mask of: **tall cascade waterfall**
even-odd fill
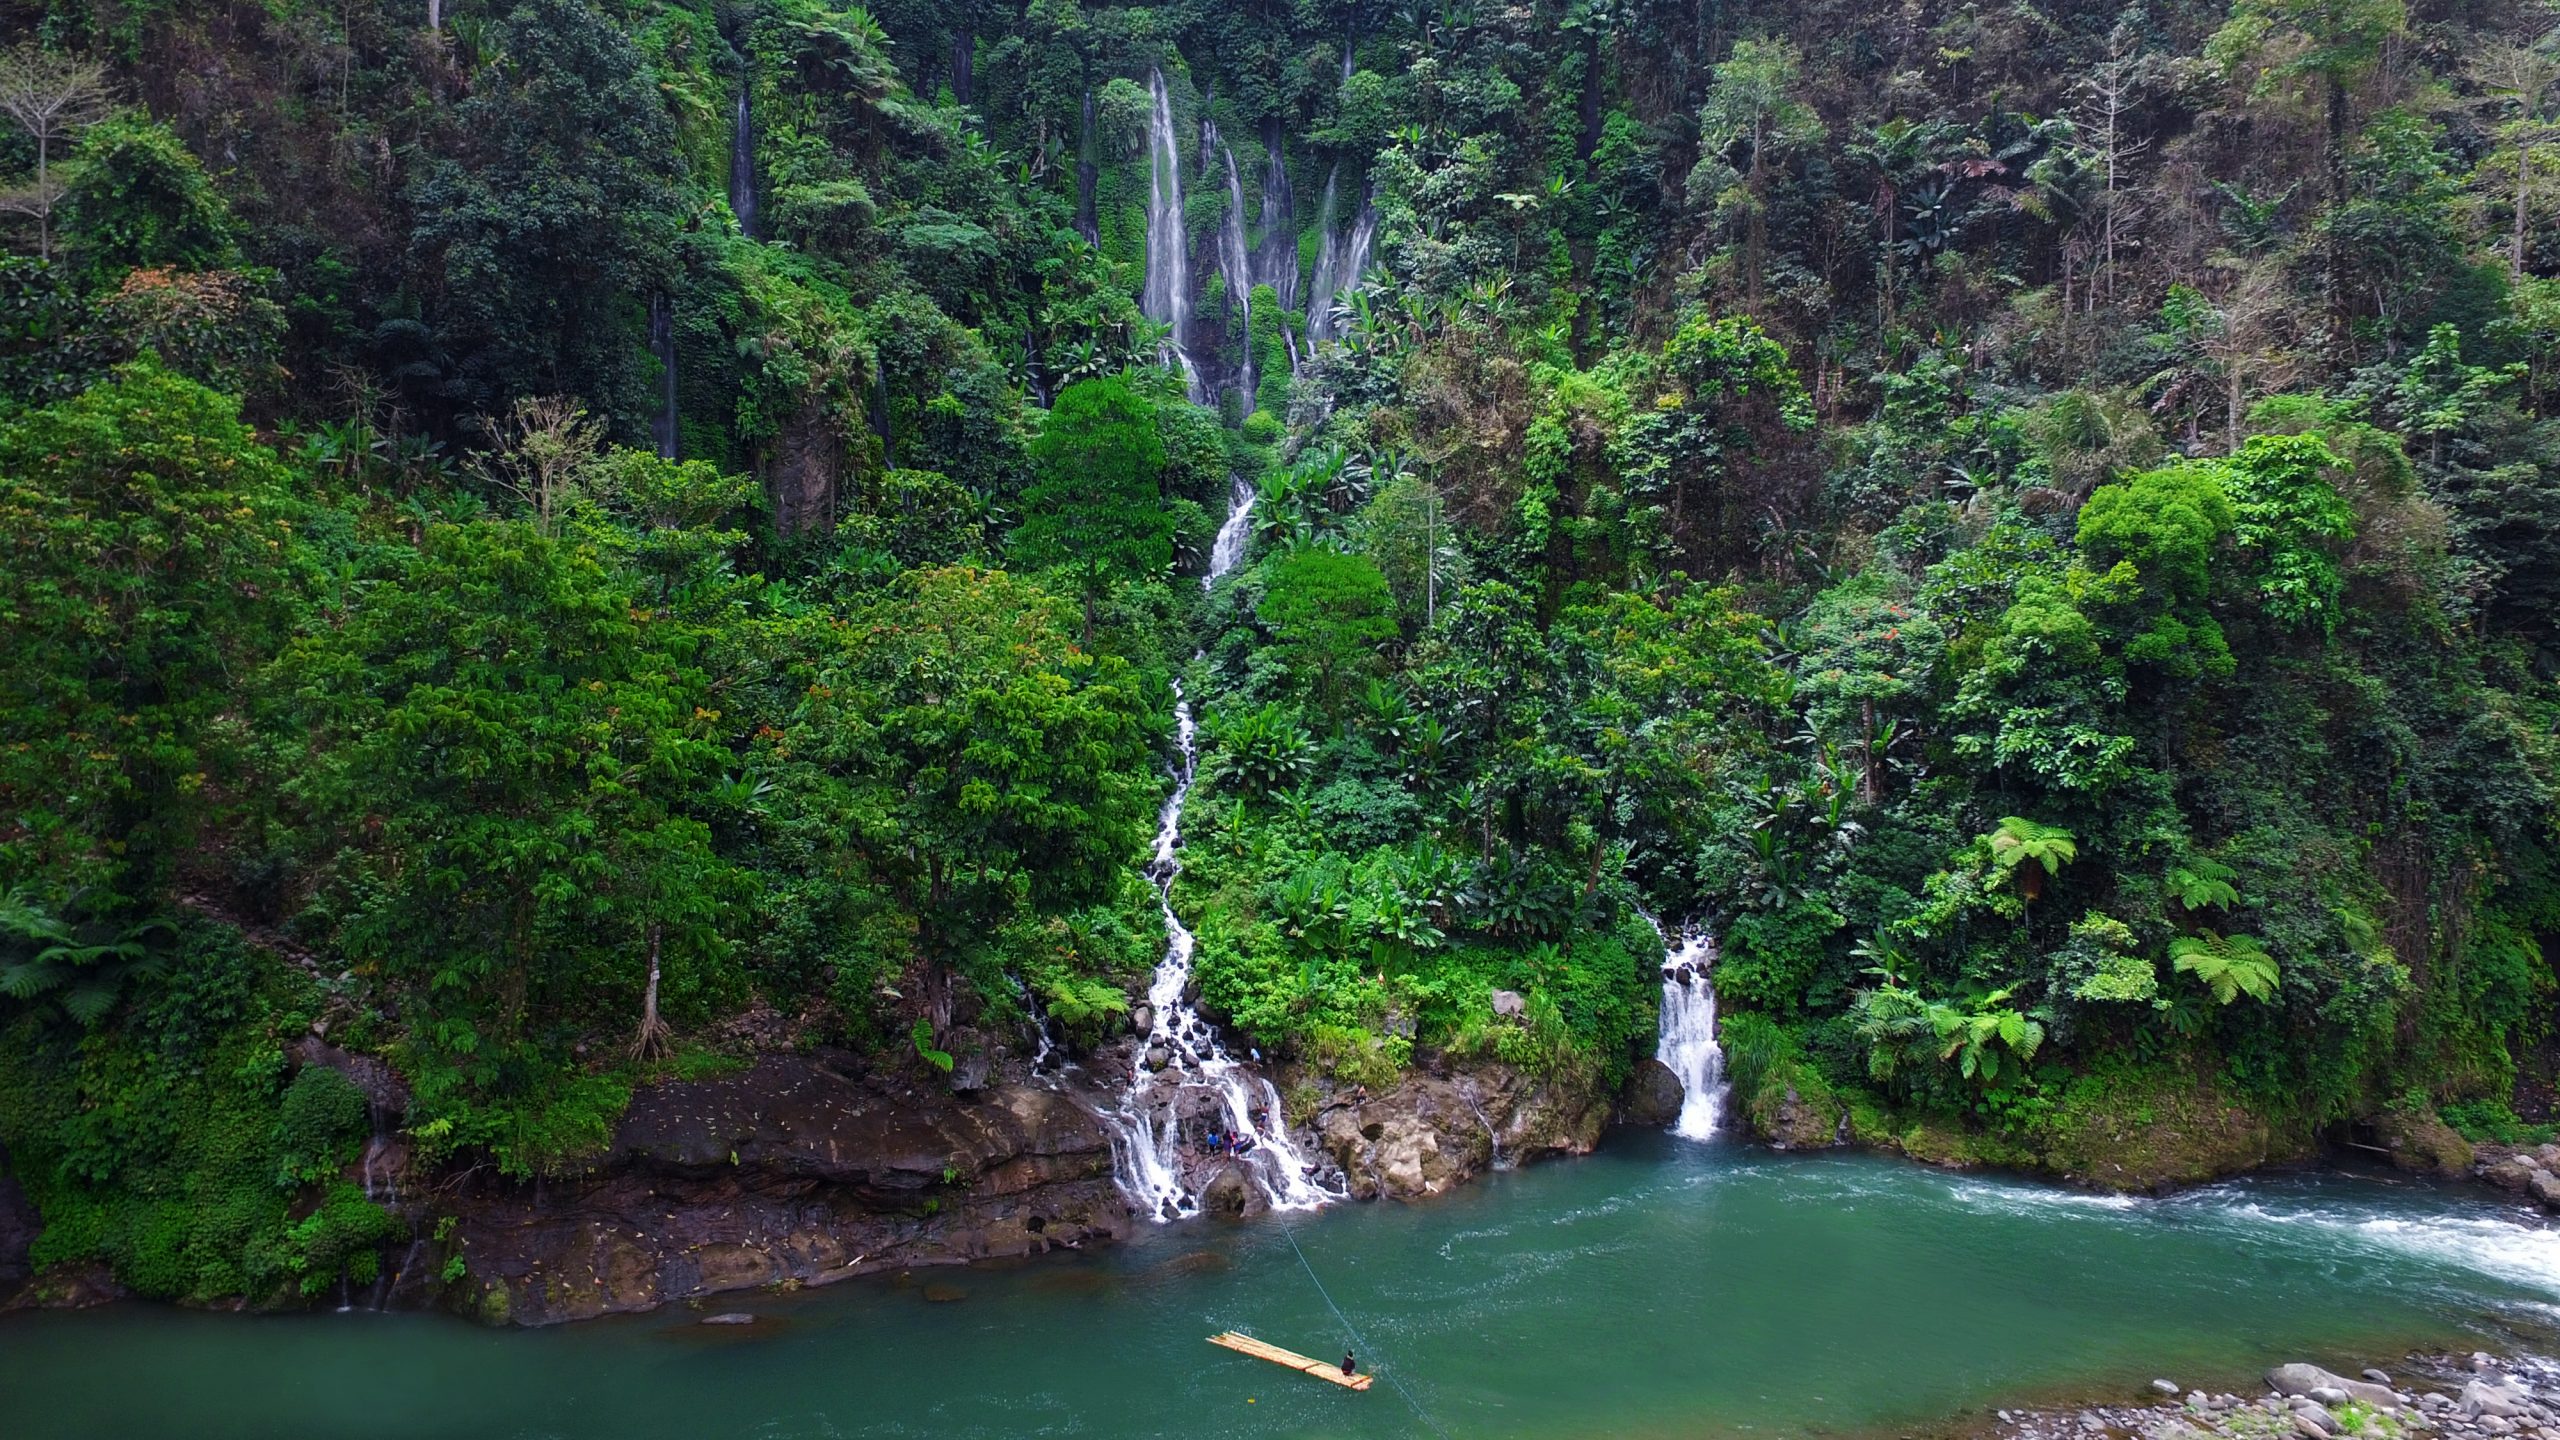
[[[1703,1140],[1713,1137],[1720,1128],[1725,1090],[1723,1053],[1716,1035],[1717,1003],[1711,976],[1718,952],[1712,934],[1703,930],[1664,939],[1667,953],[1662,972],[1662,993],[1656,1058],[1679,1078],[1684,1092],[1682,1108],[1671,1130],[1682,1137]]]
[[[1219,264],[1229,301],[1246,321],[1247,338],[1240,373],[1241,415],[1252,414],[1258,387],[1257,367],[1250,340],[1252,288],[1255,282],[1253,256],[1247,244],[1242,187],[1232,150],[1219,139],[1214,127],[1204,127],[1205,135],[1223,159],[1229,202],[1219,235]]]
[[[1334,337],[1334,311],[1340,295],[1354,286],[1366,269],[1379,224],[1374,204],[1364,198],[1349,229],[1337,232],[1334,228],[1339,176],[1337,172],[1329,177],[1319,216],[1321,242],[1309,297],[1305,335],[1310,355],[1315,344]]]
[[[1266,160],[1261,186],[1259,219],[1263,239],[1252,255],[1252,272],[1255,283],[1271,285],[1284,316],[1297,306],[1300,262],[1294,211],[1294,196],[1284,156],[1281,132],[1277,120],[1271,122],[1265,138]]]
[[[729,182],[729,203],[744,236],[754,238],[756,234],[757,204],[752,118],[748,85],[742,81],[734,110]]]
[[[1169,943],[1148,987],[1149,1032],[1134,1054],[1130,1083],[1115,1109],[1105,1113],[1113,1144],[1116,1180],[1136,1210],[1154,1219],[1170,1220],[1199,1213],[1201,1199],[1184,1174],[1183,1147],[1209,1130],[1245,1137],[1250,1147],[1241,1162],[1276,1210],[1310,1210],[1343,1196],[1311,1179],[1312,1165],[1289,1136],[1276,1086],[1227,1052],[1213,1027],[1187,999],[1196,939],[1175,912],[1170,893],[1180,868],[1180,823],[1197,764],[1196,727],[1190,706],[1177,683],[1175,787],[1162,812],[1147,876],[1158,890]],[[1232,495],[1231,510],[1215,539],[1204,588],[1240,563],[1249,533],[1255,491],[1239,479]]]
[[[1184,229],[1180,155],[1168,89],[1160,70],[1150,71],[1151,110],[1148,137],[1151,176],[1146,230],[1146,277],[1141,310],[1152,322],[1171,326],[1170,356],[1184,374],[1190,399],[1204,401],[1199,371],[1188,352],[1191,310],[1187,236]]]
[[[652,352],[660,367],[660,409],[652,424],[652,435],[657,454],[664,459],[677,459],[679,438],[678,379],[671,302],[664,292],[652,296],[650,323],[650,341]]]

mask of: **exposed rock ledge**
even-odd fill
[[[1131,1222],[1111,1179],[1109,1142],[1093,1117],[1065,1093],[1010,1085],[987,1090],[971,1102],[804,1056],[764,1057],[740,1075],[645,1088],[617,1126],[609,1153],[582,1179],[480,1188],[448,1199],[465,1272],[446,1300],[490,1323],[540,1325],[653,1308],[669,1302],[760,1287],[818,1284],[876,1271],[1018,1256],[1120,1237]]]
[[[1611,1117],[1607,1099],[1595,1089],[1566,1080],[1535,1078],[1503,1064],[1482,1064],[1440,1073],[1418,1069],[1377,1094],[1357,1089],[1337,1092],[1322,1105],[1315,1122],[1320,1145],[1341,1169],[1354,1199],[1419,1199],[1440,1194],[1486,1171],[1549,1157],[1589,1154]]]

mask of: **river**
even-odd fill
[[[757,1312],[755,1327],[707,1328],[685,1310],[537,1332],[503,1332],[418,1314],[205,1315],[141,1305],[0,1320],[0,1432],[12,1439],[327,1436],[634,1440],[859,1436],[1527,1437],[1792,1435],[1932,1424],[1972,1407],[2040,1398],[2130,1397],[2152,1376],[2236,1389],[2267,1363],[2301,1357],[2351,1370],[2417,1346],[2543,1345],[2560,1299],[2560,1232],[2470,1192],[2329,1173],[2263,1176],[2162,1200],[2114,1199],[1852,1155],[1800,1156],[1622,1132],[1593,1157],[1496,1175],[1434,1204],[1338,1206],[1316,1214],[1147,1228],[1131,1245],[995,1270],[939,1271],[788,1296],[726,1296],[709,1307]],[[1202,1343],[1230,1326],[1332,1360],[1348,1342],[1297,1251],[1366,1338],[1362,1361],[1398,1383],[1350,1393]]]

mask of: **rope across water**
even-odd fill
[[[1373,1356],[1373,1373],[1383,1375],[1428,1428],[1443,1440],[1450,1440],[1449,1434],[1430,1414],[1403,1384],[1394,1369],[1375,1366],[1377,1352],[1348,1318],[1317,1275],[1284,1216],[1274,1212],[1274,1216],[1311,1282],[1359,1351]]]

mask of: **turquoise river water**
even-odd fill
[[[1941,1425],[1973,1408],[2045,1398],[2131,1398],[2152,1375],[2233,1387],[2270,1362],[2301,1358],[2354,1368],[2416,1347],[2547,1346],[2560,1312],[2560,1232],[2466,1192],[2334,1174],[2260,1177],[2163,1200],[2113,1199],[1861,1156],[1804,1157],[1622,1134],[1592,1158],[1498,1175],[1434,1204],[1345,1206],[1280,1222],[1187,1222],[1102,1253],[714,1302],[763,1317],[753,1328],[707,1328],[686,1308],[539,1332],[499,1332],[419,1314],[204,1315],[138,1305],[0,1321],[0,1434],[9,1440],[363,1436],[368,1440],[698,1440],[820,1437],[1639,1437],[1892,1433]],[[1350,1342],[1297,1252],[1364,1336],[1363,1362],[1387,1377],[1365,1394],[1343,1391],[1202,1343],[1232,1327],[1330,1360]]]

